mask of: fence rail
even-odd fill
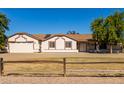
[[[4,63],[63,63],[63,61],[54,61],[42,60],[30,60],[24,61],[26,60],[22,61],[4,61]]]
[[[61,62],[60,60],[56,61],[55,59],[55,61],[45,60],[30,60],[16,61],[4,61],[3,58],[0,58],[0,75],[1,77],[4,73],[4,65],[7,64],[11,64],[11,63],[15,64],[13,63],[18,64],[26,63],[33,64],[31,63],[36,64],[38,63],[39,64],[49,63],[47,64],[52,63],[53,63],[53,67],[54,65],[54,63],[61,64],[62,64],[62,71],[64,71],[58,74],[52,73],[54,72],[48,73],[50,72],[42,73],[46,71],[44,71],[38,72],[40,71],[36,72],[38,71],[34,72],[27,72],[29,71],[25,72],[21,72],[23,73],[18,72],[14,72],[10,74],[17,74],[19,75],[24,73],[29,74],[33,74],[35,75],[40,74],[41,76],[44,75],[42,76],[46,75],[49,76],[60,75],[64,77],[68,76],[67,73],[67,72],[71,71],[69,72],[82,72],[80,73],[89,72],[101,72],[102,75],[102,72],[120,72],[122,73],[123,71],[123,77],[124,75],[124,69],[120,70],[100,70],[86,69],[80,69],[82,68],[76,69],[70,69],[66,66],[69,64],[73,64],[71,65],[76,64],[82,64],[80,65],[85,64],[83,65],[88,64],[122,64],[123,66],[124,62],[69,62],[66,58],[62,58]],[[77,77],[78,76],[82,76],[80,75],[78,73]],[[86,75],[81,75],[84,76]],[[75,76],[77,75],[73,75]],[[71,74],[70,75],[71,77]]]
[[[68,62],[65,64],[124,64],[124,62],[118,62],[120,61],[116,62],[111,62],[107,61],[109,62],[105,61],[107,62]]]

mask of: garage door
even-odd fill
[[[24,43],[20,42],[18,43],[9,43],[10,54],[11,53],[33,53],[33,43],[31,42],[32,43],[22,42]]]

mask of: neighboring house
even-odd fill
[[[8,52],[11,53],[27,53],[44,52],[87,52],[91,50],[95,50],[95,44],[92,40],[92,35],[90,34],[31,34],[33,35],[26,33],[17,33],[9,37],[8,38]]]

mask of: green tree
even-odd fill
[[[124,34],[124,12],[120,12],[118,11],[114,13],[113,18],[114,22],[113,22],[116,29],[116,31],[118,39],[118,43],[121,43],[122,49],[123,52],[124,39],[123,32]]]
[[[105,25],[107,34],[106,35],[106,39],[105,40],[110,47],[110,53],[112,53],[112,45],[117,42],[118,38],[117,39],[116,26],[115,28],[114,23],[113,16],[108,16],[105,20]]]
[[[123,13],[119,12],[115,12],[114,14],[107,17],[105,21],[106,31],[107,31],[106,40],[107,44],[110,45],[110,53],[112,53],[112,45],[115,44],[122,43],[123,45],[124,41],[123,43],[124,40],[122,36],[122,34],[124,30],[124,13],[122,12]]]
[[[67,34],[80,34],[78,32],[74,31],[68,31]]]
[[[1,13],[0,14],[0,49],[1,49],[5,48],[6,42],[5,43],[6,39],[5,33],[7,29],[8,31],[9,29],[8,24],[9,26],[9,19],[6,17],[7,16]]]
[[[104,19],[102,18],[98,18],[94,20],[91,24],[91,28],[93,35],[92,33],[93,37],[93,38],[96,42],[96,50],[99,51],[99,48],[100,44],[104,43],[105,36],[106,34],[104,24]]]
[[[112,53],[112,45],[115,44],[122,43],[124,46],[124,12],[116,12],[112,15],[108,16],[109,17],[102,19],[104,18],[98,18],[94,20],[91,24],[91,29],[93,33],[93,39],[97,41],[98,45],[104,43],[108,44],[110,47],[110,53]]]

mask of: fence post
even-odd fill
[[[63,69],[64,73],[63,76],[66,77],[66,58],[63,58]]]
[[[3,58],[0,58],[0,76],[2,76],[3,68]]]

